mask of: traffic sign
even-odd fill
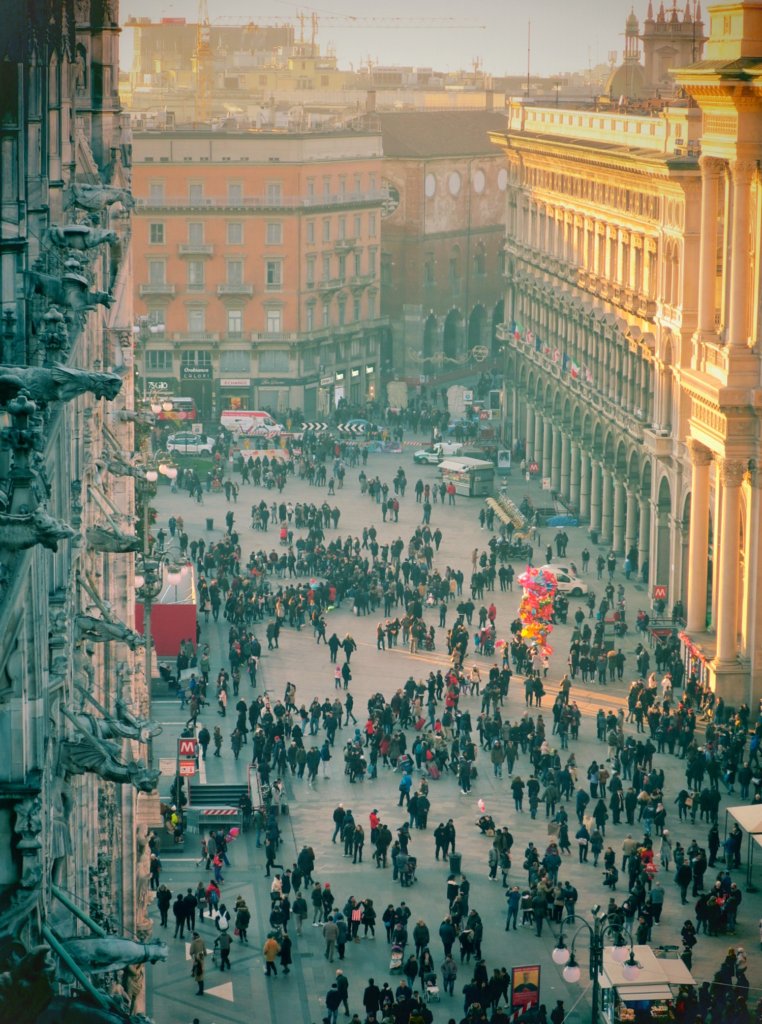
[[[654,600],[666,600],[667,596],[667,585],[654,585],[652,595]]]
[[[191,777],[196,775],[196,764],[195,760],[181,760],[179,763],[179,775],[182,777]]]
[[[311,430],[314,432],[322,432],[328,429],[328,424],[324,422],[302,422],[301,427],[301,431]]]
[[[178,739],[178,758],[195,758],[197,755],[198,740],[194,737],[182,737]]]
[[[365,426],[362,424],[339,424],[338,427],[339,432],[357,434],[365,434]]]

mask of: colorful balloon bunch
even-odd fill
[[[552,649],[547,643],[547,638],[552,631],[553,599],[557,589],[557,582],[554,573],[528,566],[526,571],[518,578],[518,583],[522,586],[524,593],[519,610],[519,617],[522,624],[521,635],[528,644],[538,646],[544,655],[551,655]]]

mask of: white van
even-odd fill
[[[263,411],[241,410],[227,410],[222,412],[220,422],[222,427],[230,432],[235,437],[275,437],[280,435],[285,429],[284,425],[276,422],[269,413]]]

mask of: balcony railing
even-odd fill
[[[252,297],[254,293],[254,287],[252,284],[240,283],[226,283],[218,285],[216,290],[218,297],[237,296],[243,296]]]
[[[384,190],[377,189],[360,192],[313,196],[245,196],[237,199],[218,196],[191,198],[187,196],[153,198],[149,197],[136,197],[136,204],[138,209],[251,209],[273,210],[278,209],[316,209],[330,207],[369,205],[380,205],[385,196]]]
[[[140,285],[140,293],[141,297],[154,295],[159,296],[174,296],[176,291],[175,285],[164,282],[160,283],[149,282],[149,283]]]
[[[179,256],[184,257],[197,256],[209,257],[213,256],[214,246],[210,243],[180,243],[178,247]]]

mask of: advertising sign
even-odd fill
[[[212,370],[211,366],[199,366],[183,365],[180,369],[180,379],[186,381],[204,381],[211,380],[212,376]]]
[[[540,996],[540,965],[531,965],[512,967],[511,1007],[513,1011],[525,1010],[532,1006],[539,1004]]]
[[[193,777],[196,773],[196,765],[195,761],[180,761],[179,766],[179,775],[182,777]]]

